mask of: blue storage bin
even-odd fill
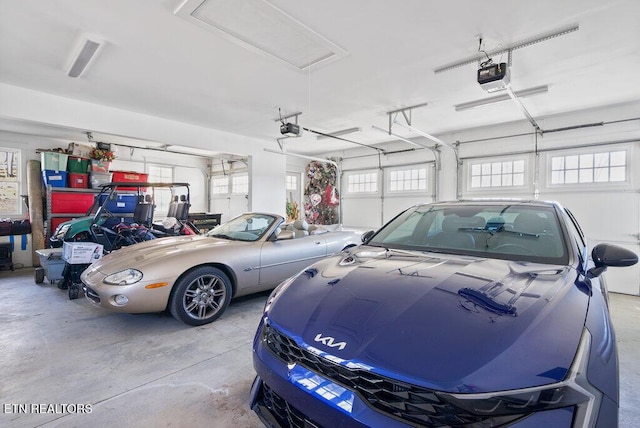
[[[43,180],[45,187],[48,185],[52,187],[67,187],[67,178],[68,174],[66,171],[44,170],[42,172]]]
[[[134,194],[117,194],[116,199],[108,202],[106,206],[106,209],[113,213],[134,213],[136,205],[138,198],[138,196]],[[100,195],[100,204],[101,206],[108,195]]]

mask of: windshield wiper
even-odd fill
[[[494,229],[488,229],[477,227],[463,227],[458,229],[458,231],[472,232],[489,233],[492,235],[499,233],[503,233],[514,234],[521,236],[533,237],[538,238],[542,235],[539,234],[512,230],[505,229],[502,227]]]

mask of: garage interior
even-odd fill
[[[310,184],[318,164],[334,164],[339,174],[330,192],[339,225],[362,232],[380,227],[402,210],[417,203],[490,197],[555,200],[571,209],[592,243],[611,242],[640,254],[640,106],[640,3],[629,0],[608,3],[572,0],[506,3],[462,1],[444,5],[414,0],[391,4],[383,1],[311,2],[280,0],[47,1],[0,2],[0,218],[18,222],[30,217],[27,204],[29,166],[41,161],[41,152],[79,145],[108,144],[115,154],[112,170],[141,172],[158,181],[189,182],[192,213],[219,213],[222,223],[248,210],[288,215],[287,207],[296,207],[296,219],[315,212]],[[0,235],[0,244],[12,245],[12,270],[0,265],[0,313],[5,324],[0,365],[5,378],[0,387],[2,426],[262,426],[247,404],[253,375],[251,344],[268,292],[238,299],[218,321],[201,327],[188,327],[166,314],[129,315],[105,312],[82,298],[73,300],[48,281],[36,285],[33,274],[39,262],[35,250],[44,248],[52,225],[31,220],[43,234]],[[640,381],[640,266],[606,272],[620,356],[620,427],[634,427],[640,417],[637,386]],[[92,413],[23,413],[11,406],[22,403],[91,403]],[[479,74],[481,68],[504,74],[493,80]]]

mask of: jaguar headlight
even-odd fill
[[[130,285],[139,282],[143,276],[142,272],[131,268],[106,276],[103,281],[108,284],[113,285]]]

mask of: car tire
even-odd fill
[[[35,269],[35,283],[37,284],[41,284],[44,282],[45,274],[45,269],[41,267],[39,267]]]
[[[74,284],[68,288],[68,296],[70,300],[73,300],[78,299],[79,295],[80,287],[78,284]]]
[[[231,282],[226,274],[220,269],[208,266],[204,266],[195,269],[183,276],[174,287],[169,306],[170,313],[177,319],[191,326],[198,326],[213,322],[222,314],[229,304],[232,292]]]

